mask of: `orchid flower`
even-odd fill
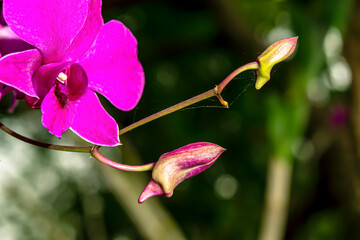
[[[152,196],[163,195],[170,198],[173,195],[173,191],[176,186],[185,180],[194,176],[202,172],[211,166],[225,150],[225,149],[213,143],[201,142],[192,143],[170,152],[163,154],[156,163],[152,172],[152,178],[139,197],[138,202],[142,203]]]
[[[12,31],[10,27],[5,24],[0,23],[0,57],[14,52],[18,52],[26,50],[33,48],[32,46],[21,39]],[[0,16],[1,20],[2,16]]]
[[[5,20],[13,32],[23,40],[35,47],[35,49],[10,54],[0,59],[0,82],[16,89],[26,94],[25,101],[34,108],[41,108],[42,114],[42,123],[51,133],[60,138],[65,131],[69,128],[85,140],[98,145],[114,146],[120,144],[117,123],[103,108],[95,92],[99,93],[109,100],[113,105],[122,110],[131,110],[136,106],[142,94],[144,83],[144,75],[142,67],[137,58],[137,41],[130,31],[121,22],[113,20],[104,24],[101,14],[101,0],[32,0],[31,3],[21,0],[3,0],[3,12]]]

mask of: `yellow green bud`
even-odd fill
[[[270,75],[272,67],[278,63],[286,59],[293,54],[294,50],[295,50],[298,37],[292,37],[288,38],[282,39],[269,46],[257,59],[259,66],[257,73],[257,79],[254,87],[258,90],[268,81],[270,80]]]

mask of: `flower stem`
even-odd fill
[[[216,96],[216,92],[212,89],[205,92],[194,97],[189,99],[170,107],[149,116],[130,125],[124,128],[119,130],[119,135],[121,135],[136,128],[145,124],[152,121],[169,114],[193,104],[209,98],[215,96]]]
[[[92,147],[93,146],[70,146],[58,145],[47,143],[42,142],[31,139],[19,134],[5,126],[4,124],[0,122],[0,126],[1,130],[2,130],[8,134],[24,142],[40,147],[49,149],[62,151],[77,152],[90,152]]]
[[[212,89],[175,105],[165,109],[159,112],[149,116],[124,128],[119,130],[119,135],[123,134],[147,123],[169,114],[201,101],[207,99],[211,97],[216,96],[224,107],[228,108],[228,104],[220,95],[229,82],[235,77],[239,74],[247,70],[251,70],[258,69],[259,66],[257,62],[252,62],[242,66],[235,70],[230,74],[217,86]],[[151,170],[154,164],[154,163],[149,164],[141,166],[130,166],[117,163],[105,158],[100,154],[98,150],[98,146],[69,146],[46,143],[34,140],[21,135],[10,129],[0,122],[0,126],[1,130],[14,137],[22,141],[36,146],[54,150],[74,152],[90,152],[95,158],[104,163],[115,168],[128,171],[142,171]]]
[[[127,165],[115,162],[109,159],[108,159],[101,154],[98,149],[98,146],[93,146],[91,150],[91,154],[94,158],[103,163],[111,167],[121,170],[126,171],[137,172],[148,171],[152,170],[155,164],[155,162],[143,165],[136,165],[138,166],[132,165]]]
[[[228,108],[228,103],[222,99],[221,94],[223,90],[230,81],[239,74],[247,70],[253,70],[259,67],[257,62],[252,62],[242,66],[235,70],[224,79],[219,85],[214,88],[196,96],[165,109],[157,113],[151,115],[132,124],[126,127],[119,130],[119,136],[147,123],[179,110],[196,103],[202,101],[211,97],[216,96],[224,107]]]
[[[220,95],[225,87],[226,87],[229,82],[239,74],[245,71],[250,70],[255,70],[259,68],[259,66],[257,62],[256,61],[244,65],[240,67],[235,70],[224,79],[217,87],[217,94]]]

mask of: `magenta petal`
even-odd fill
[[[34,109],[36,109],[40,108],[41,104],[41,101],[40,103],[39,98],[31,97],[27,95],[25,95],[25,101],[27,105]]]
[[[13,91],[17,91],[15,89],[11,87],[5,86],[4,88],[3,86],[2,92],[2,96],[4,96],[8,94]]]
[[[38,97],[33,86],[32,77],[33,73],[39,68],[42,62],[41,56],[38,50],[34,49],[32,50],[10,54],[4,57],[0,61],[0,80],[2,83],[12,87],[28,95],[34,97]]]
[[[69,74],[69,78],[67,82],[68,87],[69,89],[68,98],[71,100],[75,100],[79,98],[84,94],[87,89],[88,83],[88,79],[86,74],[83,68],[78,64],[75,63],[70,66]]]
[[[20,39],[8,26],[3,26],[5,27],[0,26],[0,52],[2,56],[15,52],[18,52],[23,51],[34,48],[34,47]]]
[[[94,42],[103,24],[103,19],[101,13],[101,0],[89,0],[88,3],[88,11],[86,20],[83,26],[76,37],[73,41],[68,50],[66,54],[65,59],[72,60],[76,60],[80,58],[87,52]]]
[[[19,0],[3,0],[3,11],[5,20],[14,32],[21,38],[27,42],[35,46],[39,49],[43,56],[45,63],[61,60],[69,47],[72,41],[83,25],[87,15],[88,5],[88,1],[70,0],[33,0],[29,1]]]
[[[165,193],[162,188],[161,185],[152,179],[150,181],[143,191],[139,197],[138,202],[141,203],[145,202],[145,201],[151,197],[161,195],[165,195]]]
[[[144,86],[144,73],[142,67],[137,58],[137,42],[135,38],[132,34],[121,22],[113,20],[105,24],[101,29],[95,43],[84,58],[79,63],[84,67],[89,79],[89,88],[105,96],[113,105],[122,110],[130,110],[134,108],[138,102],[142,94]]]
[[[56,86],[53,86],[44,99],[41,105],[42,115],[42,123],[49,131],[51,133],[60,138],[63,133],[69,128],[74,119],[76,108],[76,103],[71,101],[67,103],[66,107],[61,106],[55,94],[55,90]]]
[[[5,38],[1,39],[0,37],[0,52],[2,55],[3,56],[7,55],[11,53],[24,51],[29,49],[33,49],[34,47],[20,39],[11,39]]]
[[[60,72],[64,70],[67,66],[71,64],[71,62],[55,62],[57,63],[52,63],[41,66],[35,73],[33,77],[33,84],[37,94],[41,100],[42,100],[49,91],[51,87],[53,87],[55,81]]]
[[[73,124],[72,123],[71,128],[74,132],[87,141],[98,145],[111,146],[120,145],[119,137],[118,133],[119,133],[117,124],[114,119],[110,116],[102,106],[97,96],[92,90],[88,89],[88,91],[78,100],[79,102]]]

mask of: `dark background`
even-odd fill
[[[179,185],[170,199],[156,197],[138,206],[137,198],[151,177],[150,173],[125,173],[102,166],[86,154],[64,153],[34,148],[1,133],[0,190],[0,236],[10,236],[6,239],[210,239],[297,239],[359,239],[360,211],[360,168],[359,164],[360,124],[360,34],[359,3],[349,0],[287,1],[213,0],[181,1],[123,0],[103,0],[103,15],[105,22],[116,18],[129,27],[138,40],[139,58],[145,70],[146,82],[143,97],[134,111],[120,112],[102,98],[104,105],[121,126],[126,126],[140,119],[212,88],[239,66],[253,61],[273,42],[286,37],[299,36],[296,52],[290,60],[275,66],[271,79],[259,92],[254,87],[256,72],[246,72],[235,78],[225,89],[223,96],[230,104],[229,110],[224,108],[213,98],[150,123],[125,134],[122,138],[123,146],[102,151],[111,159],[131,164],[154,162],[160,155],[189,143],[202,141],[213,142],[227,149],[212,167],[203,173]],[[6,113],[9,97],[1,101],[1,120],[11,128],[39,140],[57,143],[80,141],[70,132],[62,142],[51,136],[41,125],[38,111],[29,109],[21,102],[12,115]],[[272,220],[270,229],[279,229],[280,237],[261,238],[266,220],[265,211],[275,216],[286,216],[285,225]],[[280,191],[271,195],[269,184],[278,175]]]

